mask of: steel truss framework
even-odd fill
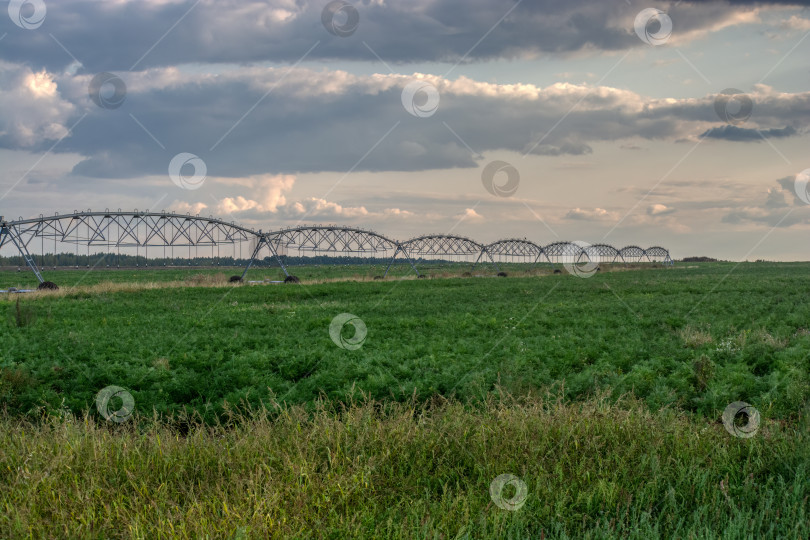
[[[248,242],[253,246],[249,262],[242,274],[243,278],[258,257],[262,248],[266,247],[286,275],[290,275],[280,254],[292,249],[300,252],[342,254],[391,257],[385,272],[386,277],[396,258],[401,255],[419,275],[413,258],[457,257],[473,259],[472,269],[482,260],[489,261],[499,272],[498,261],[529,262],[533,268],[537,263],[582,262],[652,262],[673,263],[668,250],[659,246],[643,249],[637,246],[629,246],[619,249],[606,244],[591,245],[562,241],[543,246],[526,239],[510,238],[484,245],[466,237],[444,234],[424,235],[404,241],[395,240],[369,230],[351,227],[318,225],[287,228],[265,233],[216,218],[163,212],[137,211],[119,211],[94,212],[89,210],[66,214],[8,221],[0,217],[0,247],[13,244],[41,283],[43,278],[31,254],[30,246],[47,241],[108,248],[133,247],[185,247],[216,246]]]

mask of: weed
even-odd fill
[[[19,296],[15,301],[13,313],[13,321],[15,326],[19,328],[29,327],[34,323],[36,316],[32,306],[21,304]]]

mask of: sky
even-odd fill
[[[266,231],[304,224],[360,225],[400,241],[427,233],[462,235],[486,244],[502,238],[524,237],[543,245],[560,240],[669,248],[673,258],[702,255],[731,260],[810,260],[810,198],[807,191],[810,168],[810,2],[571,0],[14,0],[0,3],[0,214],[10,219],[90,209],[166,210],[217,217]]]

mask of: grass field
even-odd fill
[[[341,281],[325,282],[330,269],[296,269],[303,285],[228,285],[220,280],[235,272],[226,270],[56,271],[44,275],[62,286],[58,292],[0,296],[2,339],[0,346],[0,402],[2,406],[0,537],[58,536],[365,537],[638,537],[809,537],[810,460],[807,418],[810,402],[810,263],[704,263],[598,273],[589,279],[543,271],[531,276],[511,267],[509,277],[372,280],[377,268],[340,269]],[[747,401],[762,414],[761,428],[751,439],[735,439],[717,422],[725,406],[734,401]],[[123,423],[105,422],[96,409],[96,394],[111,384],[125,389],[133,397],[134,414]],[[512,512],[493,504],[489,484],[501,473],[515,474],[526,483],[528,495],[521,509]],[[347,312],[363,321],[368,334],[360,347],[340,348],[330,336],[330,322]],[[26,286],[28,278],[14,272],[0,274],[0,286]],[[278,270],[255,269],[249,279],[279,279]],[[352,325],[344,325],[341,335],[351,343]]]

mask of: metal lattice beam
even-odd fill
[[[619,254],[624,261],[635,262],[640,262],[645,256],[645,250],[637,246],[628,246],[619,250]]]
[[[278,248],[295,249],[300,251],[336,253],[374,254],[396,250],[398,243],[372,231],[357,228],[315,225],[317,226],[304,226],[267,233],[266,238]]]
[[[30,219],[21,219],[8,223],[17,230],[27,245],[35,238],[53,239],[63,243],[72,243],[89,246],[143,247],[172,246],[207,246],[245,241],[258,234],[251,229],[211,217],[204,217],[162,212],[118,212],[76,212],[72,214],[46,216]]]
[[[464,237],[452,235],[444,235],[434,234],[417,237],[403,242],[402,246],[412,255],[475,255],[479,254],[487,248],[471,239]]]

